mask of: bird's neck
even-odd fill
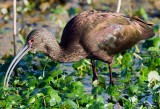
[[[66,49],[62,49],[61,46],[56,46],[59,48],[55,50],[56,49],[51,49],[51,51],[46,53],[50,58],[56,61],[65,63],[67,62],[71,62],[80,61],[78,60],[82,59],[86,57],[86,54],[82,55],[81,55],[77,53],[77,55],[74,51],[73,53]]]
[[[46,54],[51,58],[56,61],[61,62],[70,62],[79,61],[79,60],[84,58],[86,57],[86,53],[82,52],[71,52],[70,49],[65,49],[60,46],[58,42],[54,39],[51,40],[53,41],[49,41],[52,43],[47,43],[46,46],[45,54]]]

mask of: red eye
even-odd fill
[[[30,39],[28,42],[30,46],[31,49],[32,47],[32,45],[34,41],[34,39]]]
[[[32,39],[29,41],[34,42],[34,40]]]

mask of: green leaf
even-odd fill
[[[7,102],[10,102],[14,100],[14,96],[12,95],[8,95],[6,99]]]
[[[113,109],[114,108],[114,104],[112,103],[108,103],[107,105],[107,109]]]
[[[156,37],[153,39],[153,43],[154,47],[159,48],[160,48],[160,37]]]
[[[53,13],[58,15],[59,14],[67,14],[67,11],[61,6],[57,6],[56,9],[54,9],[52,8],[51,10]]]
[[[58,92],[51,87],[49,86],[48,86],[42,91],[51,97],[46,100],[48,101],[49,99],[50,106],[54,106],[55,104],[60,102],[61,100],[60,95],[59,97]]]
[[[54,106],[56,103],[56,99],[53,97],[51,97],[50,102],[50,106]]]
[[[141,67],[141,71],[143,75],[147,75],[149,72],[149,70],[147,66],[142,65]]]
[[[6,105],[6,109],[12,109],[12,104],[9,102],[7,102]]]
[[[99,102],[93,102],[92,105],[89,106],[88,109],[104,109],[104,104]]]
[[[76,97],[81,97],[83,95],[84,89],[83,84],[80,82],[75,82],[71,83],[71,91],[74,95]]]
[[[89,102],[92,98],[92,96],[88,94],[84,94],[82,98],[81,100],[80,98],[80,103],[83,104],[88,104]]]
[[[104,100],[102,96],[98,96],[97,98],[97,102],[102,103],[104,103]]]
[[[62,70],[58,69],[59,70],[55,70],[50,72],[52,77],[57,77],[57,76],[62,74],[64,72]]]
[[[37,79],[35,77],[31,79],[28,81],[28,86],[31,87],[35,87],[38,83]]]
[[[50,84],[50,82],[53,82],[54,81],[53,77],[48,77],[45,81]]]
[[[132,64],[132,57],[130,53],[125,53],[123,56],[122,60],[122,64],[126,66],[126,67],[130,67]]]
[[[79,67],[83,64],[83,60],[79,60],[81,61],[76,62],[73,64],[73,68],[77,69]]]
[[[160,66],[160,58],[157,58],[155,64],[157,65],[155,66]]]
[[[77,109],[78,108],[77,104],[73,101],[69,99],[68,98],[65,102],[65,104],[74,109]]]
[[[130,86],[130,88],[129,89],[132,94],[137,93],[138,89],[138,86]]]
[[[33,107],[36,109],[40,109],[40,106],[41,108],[43,103],[41,98],[37,99],[36,100],[34,103]]]
[[[147,81],[147,77],[144,75],[140,75],[139,78],[140,82],[142,82]]]
[[[133,107],[133,106],[130,100],[126,100],[128,101],[125,101],[124,108],[127,109],[132,109]]]
[[[140,12],[142,16],[145,20],[148,20],[148,15],[144,8],[142,8],[144,7],[140,8]]]
[[[6,104],[5,100],[0,100],[0,108],[4,108]]]
[[[104,76],[100,75],[98,76],[98,80],[100,83],[104,83],[105,85],[106,81],[106,80]]]
[[[39,98],[40,97],[44,97],[44,94],[42,93],[38,93],[35,95]]]
[[[125,83],[130,81],[126,78],[122,78],[121,77],[120,82]]]
[[[117,89],[117,86],[115,85],[110,84],[106,91],[108,95],[109,94],[111,96],[118,97],[119,95],[119,93]]]
[[[94,80],[96,81],[92,81],[94,82],[92,83],[94,87],[98,87],[96,86],[100,83],[99,82],[98,80]]]
[[[159,48],[155,47],[151,47],[147,50],[153,52],[159,52],[160,50]]]
[[[79,81],[77,82],[73,82],[72,85],[74,87],[83,87],[83,84]]]
[[[35,96],[33,96],[29,99],[28,103],[30,103],[30,104],[35,102],[36,99]]]
[[[100,86],[96,86],[98,87],[94,87],[92,90],[92,94],[94,95],[99,94],[99,95],[103,93],[104,92],[104,88]]]
[[[70,84],[71,82],[72,80],[73,82],[73,77],[71,76],[67,76],[65,79],[66,84]]]

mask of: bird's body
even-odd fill
[[[139,19],[135,18],[131,18],[119,13],[111,13],[92,11],[94,10],[90,11],[86,11],[79,14],[70,20],[64,29],[61,39],[60,46],[59,50],[60,49],[61,53],[59,53],[57,60],[57,61],[64,62],[68,62],[79,61],[80,59],[87,58],[92,58],[101,60],[105,62],[108,62],[108,58],[110,62],[110,60],[109,56],[112,56],[125,50],[131,47],[141,40],[144,39],[154,36],[153,28],[152,25],[145,22]]]
[[[43,28],[34,30],[28,35],[26,44],[27,48],[24,52],[27,52],[27,50],[34,50],[43,52],[49,56],[54,60],[61,62],[71,62],[78,61],[81,59],[87,58],[104,61],[105,62],[109,64],[111,64],[113,56],[116,54],[128,49],[134,45],[141,40],[146,39],[147,39],[154,36],[154,33],[152,24],[147,23],[137,18],[129,17],[119,13],[113,13],[99,12],[91,10],[92,11],[85,11],[77,15],[70,20],[65,27],[62,35],[60,44],[58,44],[55,38],[50,32]],[[93,74],[96,76],[95,68],[93,68]],[[8,72],[12,72],[12,71],[14,67],[13,67],[8,70]],[[92,65],[92,68],[96,66]],[[110,69],[110,74],[111,72],[111,67]]]

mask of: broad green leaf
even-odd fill
[[[43,97],[45,95],[42,93],[37,93],[36,95],[39,99],[39,97]]]
[[[117,89],[117,86],[115,85],[110,84],[106,91],[107,91],[107,95],[108,94],[111,96],[118,97],[119,95],[119,93]]]
[[[54,70],[50,72],[52,77],[55,77],[63,73],[63,71],[59,69],[58,70]]]
[[[50,84],[50,82],[53,82],[54,81],[53,77],[48,77],[45,81]]]
[[[78,108],[77,104],[73,101],[69,99],[68,98],[65,102],[67,106],[68,104],[71,108],[72,106],[72,109],[77,109]]]
[[[155,47],[160,49],[160,37],[155,37],[153,40],[153,44]]]
[[[100,83],[104,83],[105,85],[106,81],[106,80],[104,76],[100,75],[98,76],[98,80]]]
[[[40,109],[40,106],[41,108],[43,104],[43,100],[40,98],[36,99],[36,101],[34,103],[33,107],[36,109]]]
[[[122,64],[126,66],[126,67],[130,67],[132,64],[132,57],[130,53],[125,53],[123,56],[122,60]]]
[[[72,76],[68,76],[65,78],[66,84],[70,84],[71,82],[72,80],[73,82],[73,77]]]
[[[102,96],[98,96],[97,98],[97,102],[104,103],[104,98]]]
[[[54,106],[56,103],[56,99],[53,97],[51,97],[50,102],[50,106]]]
[[[98,87],[94,87],[92,90],[92,94],[94,95],[99,94],[99,95],[103,93],[104,92],[104,88],[100,86],[96,86]]]
[[[93,102],[92,105],[89,106],[88,109],[104,109],[104,104],[99,102]]]
[[[35,96],[33,96],[29,99],[28,103],[34,103],[36,99]]]

